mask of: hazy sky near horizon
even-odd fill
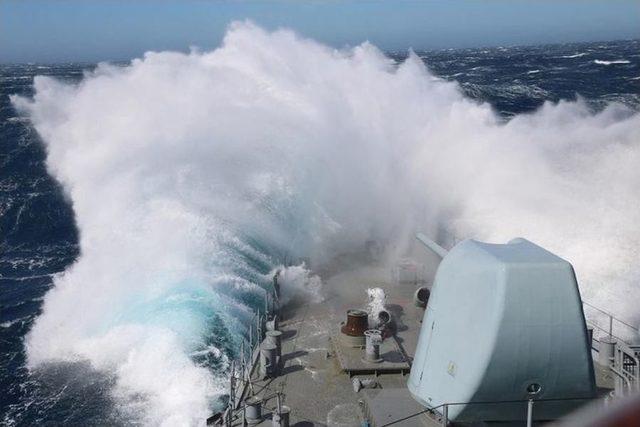
[[[266,28],[289,27],[303,35],[337,47],[369,41],[384,49],[427,49],[553,43],[640,38],[640,0],[342,0],[71,0],[0,0],[0,62],[36,62],[125,60],[137,57],[149,50],[187,50],[191,45],[207,49],[218,46],[228,24],[235,20],[249,19]]]

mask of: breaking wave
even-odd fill
[[[594,115],[583,101],[546,104],[533,114],[519,115],[504,124],[489,105],[466,99],[457,84],[435,78],[414,54],[398,66],[369,43],[347,50],[335,50],[285,30],[267,32],[247,22],[231,25],[222,45],[214,51],[148,53],[124,68],[102,63],[76,86],[44,77],[36,77],[34,99],[13,98],[14,104],[27,113],[46,145],[48,169],[63,185],[73,205],[80,234],[81,255],[75,264],[57,278],[26,341],[30,368],[35,369],[49,361],[86,361],[116,377],[113,393],[128,414],[147,424],[200,424],[224,389],[221,377],[252,313],[270,282],[270,272],[292,257],[304,257],[319,265],[335,253],[360,247],[367,238],[389,239],[405,237],[415,230],[499,242],[523,235],[573,262],[586,298],[637,322],[637,313],[640,243],[640,144],[637,138],[640,115],[615,103]],[[287,287],[318,297],[320,282],[301,265],[288,269]]]

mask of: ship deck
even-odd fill
[[[290,425],[360,426],[364,420],[362,412],[380,410],[381,393],[393,392],[397,415],[387,408],[385,412],[388,423],[426,426],[439,425],[423,414],[400,422],[409,412],[416,413],[424,409],[411,398],[406,387],[410,365],[417,343],[419,329],[424,310],[413,305],[413,295],[416,289],[416,283],[394,283],[392,270],[372,263],[364,263],[354,256],[352,264],[344,257],[337,269],[335,262],[333,271],[320,271],[323,281],[324,299],[322,303],[309,303],[299,299],[282,308],[279,329],[283,332],[282,349],[282,367],[279,375],[274,379],[260,380],[254,375],[253,385],[255,394],[263,398],[263,413],[268,413],[276,407],[275,393],[282,392],[282,404],[290,408]],[[384,361],[378,364],[363,362],[363,349],[351,349],[333,344],[337,339],[340,323],[346,320],[347,309],[365,308],[367,301],[367,288],[384,288],[387,297],[385,306],[396,321],[396,336],[385,339],[380,353]],[[375,378],[379,385],[376,389],[364,389],[355,393],[352,382],[353,378]],[[271,425],[271,419],[266,417],[259,425]]]
[[[342,257],[331,264],[331,270],[321,268],[317,270],[323,281],[324,300],[320,303],[313,303],[300,298],[281,308],[279,328],[282,332],[282,364],[279,374],[273,379],[258,379],[257,362],[252,372],[252,394],[263,398],[262,421],[252,425],[261,426],[272,425],[271,413],[276,409],[276,394],[281,393],[281,403],[290,408],[290,426],[333,426],[337,427],[360,426],[366,421],[374,427],[391,426],[414,426],[433,427],[442,425],[437,415],[428,412],[411,397],[407,388],[408,373],[415,351],[424,309],[414,306],[413,297],[418,284],[395,280],[392,268],[369,261],[362,254]],[[387,338],[381,348],[382,364],[365,363],[362,359],[365,350],[337,345],[340,323],[346,320],[346,310],[357,308],[364,309],[368,301],[367,288],[383,288],[387,296],[385,307],[396,321],[396,336]],[[439,259],[421,256],[416,262],[424,267],[425,285],[430,287]],[[605,395],[612,388],[610,375],[599,371],[595,363],[600,395]],[[354,391],[353,378],[375,378],[378,387]],[[243,425],[243,420],[239,417],[233,420],[232,425]],[[239,400],[247,397],[249,389],[245,388]]]

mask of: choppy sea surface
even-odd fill
[[[73,208],[65,197],[59,184],[46,172],[44,145],[27,118],[17,113],[9,99],[10,95],[33,96],[33,76],[44,75],[71,82],[80,82],[85,70],[93,69],[95,64],[16,64],[0,65],[0,425],[126,424],[128,420],[119,415],[109,394],[114,378],[97,373],[82,364],[56,365],[30,373],[25,366],[24,338],[41,309],[43,298],[52,285],[52,278],[71,264],[79,256],[78,235],[74,222]],[[581,96],[595,112],[612,102],[623,104],[636,111],[640,110],[640,40],[524,47],[506,47],[416,52],[434,74],[444,79],[457,81],[467,96],[478,101],[489,102],[505,121],[517,115],[532,112],[546,101],[574,100]],[[390,52],[390,56],[399,61],[407,57],[406,52]]]

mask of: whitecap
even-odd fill
[[[624,64],[628,64],[631,62],[628,60],[623,59],[619,60],[615,60],[609,61],[596,59],[595,61],[594,59],[594,63],[601,65],[605,65]]]
[[[572,55],[567,55],[561,56],[558,58],[563,58],[568,59],[582,57],[587,55],[589,53],[583,52],[581,53],[574,54]]]
[[[13,320],[0,323],[0,327],[3,328],[9,328],[15,324],[20,323],[21,323],[23,319],[21,318],[20,318]]]

